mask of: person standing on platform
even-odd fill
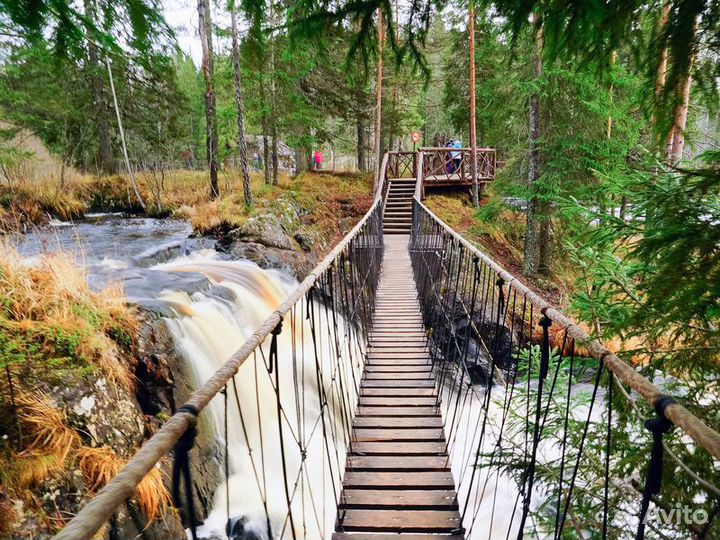
[[[318,171],[322,169],[322,166],[324,159],[323,153],[319,150],[314,151],[313,160],[313,170]]]

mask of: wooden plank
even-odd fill
[[[392,343],[382,344],[373,344],[368,347],[371,352],[381,352],[385,354],[392,353],[398,353],[424,355],[428,356],[429,352],[427,347],[414,345],[405,347],[400,347],[397,345]]]
[[[425,367],[431,367],[431,363],[427,359],[411,358],[375,358],[366,361],[365,366],[370,367],[382,367],[395,366],[403,368],[406,370],[412,370]]]
[[[429,418],[419,417],[372,417],[356,416],[354,423],[355,428],[411,428],[415,429],[430,428],[442,428],[443,424],[440,416],[434,416]]]
[[[437,510],[385,510],[347,509],[337,516],[341,526],[344,531],[360,530],[365,531],[427,532],[452,532],[460,527],[460,517],[457,511]]]
[[[406,490],[348,489],[343,492],[341,499],[340,507],[347,508],[402,508],[450,510],[458,507],[456,495],[453,490]]]
[[[371,335],[371,341],[373,344],[379,342],[391,341],[414,342],[424,343],[428,337],[423,332],[408,332],[397,330],[394,332],[389,332]]]
[[[398,397],[402,396],[423,397],[436,397],[436,392],[434,387],[432,388],[361,388],[361,396],[384,397]]]
[[[396,322],[384,327],[375,326],[374,329],[369,337],[370,343],[376,339],[387,339],[391,337],[400,337],[421,339],[424,341],[428,341],[428,336],[424,331],[417,327],[402,326],[403,322]]]
[[[369,381],[392,381],[396,382],[401,381],[429,381],[434,382],[435,378],[431,371],[416,371],[410,367],[406,367],[405,371],[393,372],[374,372],[367,370],[365,372],[364,380]]]
[[[383,416],[414,417],[433,416],[439,414],[438,408],[433,406],[425,407],[421,406],[407,407],[359,406],[357,410],[357,416],[367,416],[365,417],[376,416],[380,417]]]
[[[362,406],[385,407],[433,407],[437,405],[437,398],[424,396],[420,397],[414,397],[410,398],[406,397],[382,396],[361,396],[359,398],[359,405]]]
[[[429,361],[429,350],[411,351],[389,351],[381,349],[369,350],[367,354],[367,359],[380,359],[384,358],[401,359],[421,359]]]
[[[365,533],[356,531],[348,533],[333,533],[332,540],[464,540],[463,535],[443,534],[406,534],[384,533]]]
[[[450,463],[448,456],[349,456],[346,465],[346,470],[359,471],[386,471],[409,470],[415,471],[434,470],[449,470]]]
[[[355,441],[351,443],[351,453],[359,455],[441,455],[446,454],[446,442],[373,442]]]
[[[405,388],[435,388],[435,381],[426,378],[425,380],[391,378],[393,379],[364,379],[362,383],[363,389],[378,388],[392,388],[396,389]]]
[[[409,371],[419,373],[419,372],[428,373],[428,374],[432,372],[432,365],[426,360],[418,365],[393,364],[389,365],[378,365],[366,362],[365,369],[365,374],[377,374],[382,373],[386,374],[397,373],[403,373]]]
[[[394,471],[386,472],[381,471],[361,472],[351,471],[346,472],[343,483],[347,488],[364,489],[374,488],[379,489],[424,489],[428,490],[439,489],[454,489],[454,480],[452,474],[449,470],[421,471]]]
[[[444,434],[441,428],[402,429],[361,428],[354,428],[353,440],[360,442],[377,442],[386,441],[415,442],[440,441],[444,440]]]

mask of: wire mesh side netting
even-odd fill
[[[410,250],[423,318],[427,328],[455,484],[466,538],[498,539],[545,538],[559,539],[716,538],[719,532],[715,519],[720,498],[712,479],[718,477],[712,458],[700,448],[692,465],[677,456],[678,447],[696,449],[679,429],[663,437],[672,426],[622,383],[561,325],[550,319],[534,294],[459,237],[415,199]]]

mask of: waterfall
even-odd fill
[[[228,515],[226,493],[230,495],[229,516],[238,520],[245,538],[292,537],[285,487],[285,481],[292,496],[292,516],[297,538],[327,538],[334,528],[336,505],[345,459],[347,416],[352,414],[356,396],[352,381],[359,380],[362,369],[362,355],[352,340],[335,338],[354,332],[339,321],[337,334],[320,323],[316,329],[316,349],[312,344],[310,323],[307,319],[308,303],[303,299],[287,316],[278,339],[278,373],[269,374],[267,367],[270,339],[242,365],[235,377],[236,393],[232,384],[228,384],[228,440],[230,477],[216,489],[213,510],[199,531],[202,538],[224,538]],[[263,270],[251,262],[181,258],[156,267],[169,272],[191,272],[204,274],[215,285],[210,292],[171,292],[161,296],[177,316],[165,319],[175,346],[185,361],[192,388],[197,389],[246,341],[297,285],[278,272]],[[224,467],[225,404],[223,395],[217,395],[206,410],[217,444],[220,468]],[[286,475],[283,470],[274,376],[278,375],[283,414],[282,423]],[[315,350],[319,351],[319,366],[328,403],[322,418]],[[325,309],[319,302],[311,301],[315,310]]]

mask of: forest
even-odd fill
[[[496,161],[492,180],[468,187],[427,190],[423,203],[443,222],[558,309],[664,392],[681,397],[684,406],[714,431],[720,429],[720,8],[718,0],[335,0],[331,2],[266,0],[0,0],[0,383],[0,538],[50,538],[64,527],[90,495],[96,494],[230,354],[240,347],[289,294],[372,207],[383,180],[383,155],[452,146],[492,151]],[[566,529],[544,504],[532,511],[535,538],[638,538],[624,496],[643,492],[648,452],[638,450],[639,417],[653,411],[622,385],[598,424],[551,424],[548,437],[557,442],[591,438],[588,452],[604,456],[604,432],[614,420],[617,476],[627,482],[602,504],[582,492]],[[682,503],[716,515],[720,509],[718,460],[679,436],[665,446],[683,472],[666,472],[658,509]],[[137,507],[149,530],[156,518],[172,514],[168,462],[154,469],[138,487]],[[569,368],[567,406],[574,372],[581,383],[614,385],[601,360]],[[717,538],[718,521],[672,533],[658,528],[648,538]],[[608,480],[609,464],[586,461],[588,493]],[[197,493],[218,507],[219,480],[210,474]],[[553,462],[538,470],[539,482],[563,481],[563,465]],[[550,364],[564,370],[565,338],[556,330]],[[201,330],[190,322],[209,302],[228,326],[208,318]],[[97,538],[133,538],[124,525],[107,525]],[[537,361],[531,347],[516,358],[529,379]],[[510,474],[522,458],[517,448],[503,455],[499,467]],[[152,528],[158,539],[182,536],[188,521],[176,517],[166,536]],[[192,356],[206,358],[210,372],[190,368]],[[226,266],[238,261],[255,263],[252,270]],[[109,384],[118,399],[100,398]],[[131,506],[116,521],[133,521]],[[523,414],[508,419],[514,427],[524,423]],[[608,506],[618,512],[608,527]],[[210,444],[202,456],[219,456]],[[554,524],[556,535],[537,532]]]

